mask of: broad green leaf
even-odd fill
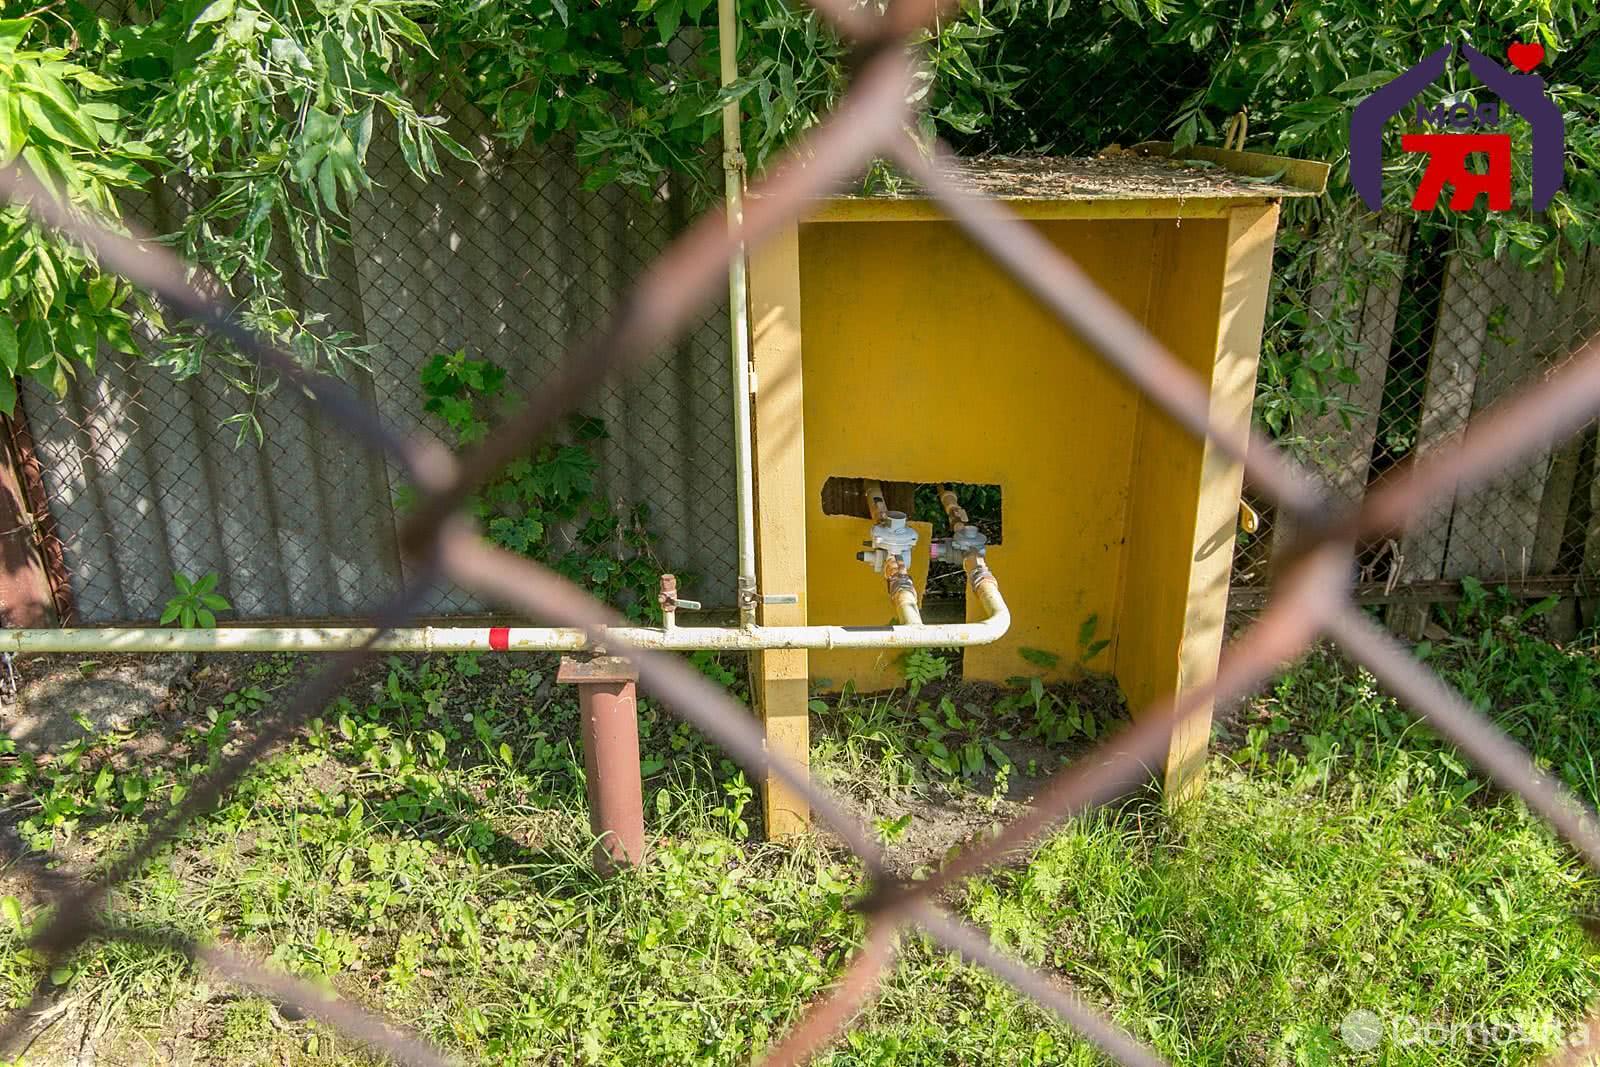
[[[464,162],[476,164],[476,157],[467,149],[443,131],[438,129],[434,129],[430,131],[434,139],[451,155]]]
[[[13,53],[36,21],[32,18],[14,18],[12,19],[0,19],[0,55],[8,55]]]
[[[119,315],[106,321],[103,328],[103,337],[107,344],[117,351],[130,356],[139,356],[141,353],[132,333],[129,319],[124,315]]]
[[[67,371],[69,364],[52,350],[46,361],[40,366],[30,371],[29,376],[46,388],[50,389],[59,400],[66,395],[69,385]]]
[[[1180,148],[1187,147],[1195,144],[1198,136],[1198,116],[1192,113],[1178,128],[1174,141],[1175,147]]]
[[[0,373],[0,412],[10,417],[14,412],[18,394],[16,379],[11,373]]]
[[[15,896],[8,895],[0,899],[0,916],[4,917],[11,926],[15,932],[21,933],[24,928],[24,914],[20,902]]]
[[[338,202],[334,159],[332,155],[328,155],[324,159],[318,171],[318,188],[325,208],[336,214],[343,214]]]
[[[87,288],[91,306],[97,311],[104,311],[109,307],[114,299],[117,287],[117,281],[116,276],[102,273],[89,282]]]
[[[21,150],[25,136],[25,128],[16,112],[16,105],[13,99],[0,99],[0,165],[9,164]]]
[[[98,147],[97,135],[84,119],[62,107],[53,97],[32,92],[24,92],[19,96],[23,113],[33,126],[62,144],[91,151]]]
[[[310,71],[314,69],[312,62],[298,43],[289,38],[278,37],[271,40],[269,47],[269,55],[274,62],[291,69],[303,71]]]
[[[0,369],[7,378],[14,375],[18,369],[19,347],[16,327],[13,321],[9,317],[0,319]]]
[[[664,0],[655,6],[651,13],[659,32],[662,45],[669,44],[677,32],[681,20],[682,10],[681,0]]]
[[[1372,89],[1387,83],[1397,77],[1397,71],[1376,71],[1350,78],[1334,87],[1333,92],[1352,92]]]
[[[384,12],[383,17],[396,33],[420,47],[431,56],[435,55],[428,37],[419,25],[406,15],[397,10],[389,9]],[[563,23],[566,21],[564,6],[557,8],[562,14]]]
[[[117,84],[97,73],[87,70],[79,70],[72,73],[70,77],[86,89],[96,92],[112,92],[120,88]]]
[[[354,150],[355,164],[359,168],[365,168],[367,153],[372,139],[374,108],[368,107],[361,114],[356,125],[354,140]],[[365,179],[365,173],[363,169],[361,173]]]
[[[191,40],[203,26],[221,21],[229,17],[234,12],[235,0],[213,0],[192,23],[189,36]]]
[[[53,359],[53,355],[48,326],[39,320],[30,320],[23,323],[19,331],[19,346],[18,369],[34,376]]]

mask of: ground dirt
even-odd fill
[[[1095,741],[1085,738],[1074,744],[1054,748],[1019,738],[992,742],[1010,758],[1012,765],[1002,784],[994,770],[959,780],[934,780],[891,791],[883,789],[883,774],[839,776],[826,768],[817,768],[819,779],[839,794],[847,811],[869,824],[910,816],[910,822],[898,836],[884,845],[892,871],[905,878],[934,866],[952,852],[993,832],[1027,808],[1038,788],[1062,765],[1095,746]],[[1092,678],[1048,687],[1048,691],[1064,703],[1077,703],[1102,723],[1116,723],[1127,718],[1126,706],[1114,683],[1105,678]],[[958,706],[992,708],[1004,693],[991,683],[958,681],[936,683],[925,688],[918,698],[934,704],[947,696]],[[813,727],[818,734],[839,729],[841,725],[825,714]],[[856,700],[905,700],[903,692],[855,696]]]
[[[130,724],[166,710],[174,694],[196,665],[192,655],[142,656],[97,653],[93,655],[35,655],[15,657],[11,668],[15,673],[15,698],[0,709],[6,735],[25,751],[40,751],[69,744],[86,733],[79,720],[88,722],[90,735],[126,729]]]

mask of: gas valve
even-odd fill
[[[876,572],[882,573],[886,561],[891,557],[897,557],[905,568],[909,568],[913,549],[918,539],[916,530],[908,526],[906,513],[890,510],[883,519],[870,527],[871,539],[863,542],[867,549],[857,553],[857,558],[870,564]]]
[[[962,525],[949,539],[933,541],[930,547],[931,559],[948,559],[960,563],[969,552],[975,553],[980,557],[985,556],[987,538],[975,525]]]

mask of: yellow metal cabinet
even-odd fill
[[[799,604],[765,607],[764,623],[883,624],[892,614],[880,577],[853,558],[867,526],[862,518],[823,513],[823,485],[830,477],[996,484],[1001,488],[1004,536],[988,553],[1014,621],[1002,641],[964,651],[964,676],[997,681],[1034,670],[1018,653],[1031,647],[1060,654],[1059,674],[1085,668],[1112,673],[1135,711],[1212,677],[1218,661],[1242,475],[1239,467],[1174,424],[1108,367],[943,216],[936,202],[905,194],[832,198],[753,254],[751,263],[759,576],[763,593],[798,593]],[[1250,416],[1280,198],[1320,193],[1325,166],[1243,153],[1192,149],[1200,164],[1172,160],[1167,146],[1145,146],[1107,160],[975,160],[964,165],[966,180],[1024,217],[1210,385],[1214,418],[1227,427],[1245,427]],[[817,679],[881,689],[897,679],[892,652],[782,652],[757,655],[755,696],[774,750],[805,760],[808,684]],[[1172,742],[1165,776],[1169,790],[1191,783],[1204,762],[1209,714]],[[768,832],[778,837],[806,824],[805,804],[768,785]],[[1106,649],[1080,665],[1078,631],[1092,615]],[[925,575],[928,537],[923,533],[916,570]]]

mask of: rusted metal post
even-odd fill
[[[644,849],[643,808],[637,721],[636,670],[622,657],[602,656],[588,657],[562,657],[557,678],[559,684],[574,684],[578,689],[591,830],[598,839],[594,855],[595,868],[603,874],[641,861]]]
[[[0,623],[11,628],[42,627],[70,624],[71,612],[70,587],[60,545],[49,511],[49,502],[20,399],[12,416],[0,416]]]

